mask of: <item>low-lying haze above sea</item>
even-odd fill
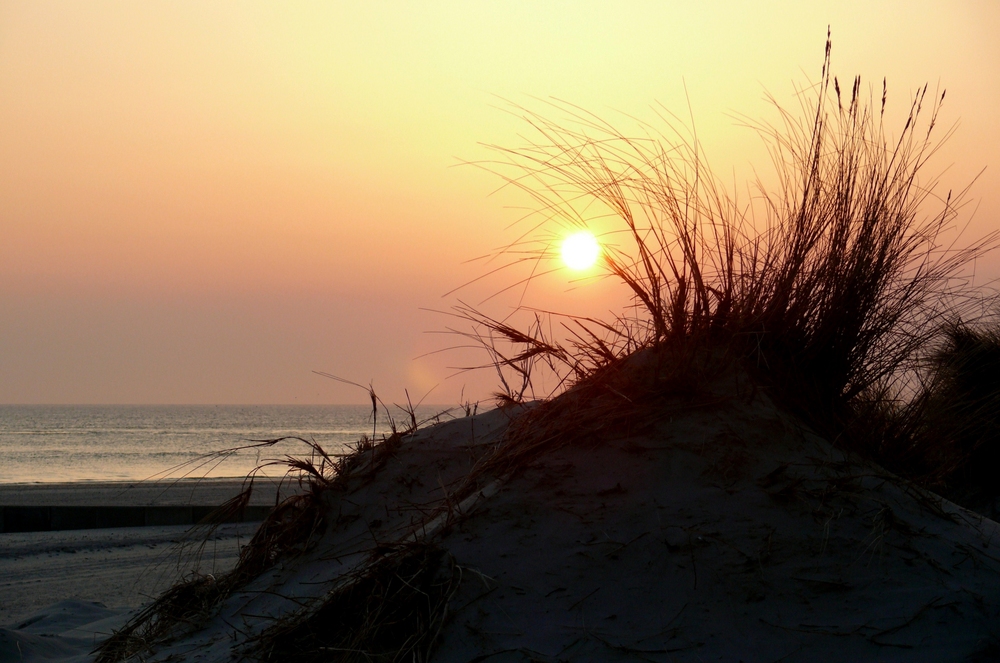
[[[300,442],[291,441],[263,450],[245,450],[220,458],[206,455],[244,445],[249,441],[296,435],[317,442],[330,454],[343,452],[363,435],[374,433],[371,406],[339,405],[0,405],[0,483],[103,481],[135,481],[153,478],[245,477],[259,462],[288,454],[309,456],[309,449]],[[443,406],[419,406],[416,411],[420,421],[445,411]],[[380,410],[375,427],[379,435],[391,431],[384,411]],[[390,412],[402,428],[408,424],[410,416],[390,406]],[[281,474],[281,468],[273,468],[267,474]]]

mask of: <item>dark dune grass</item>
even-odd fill
[[[969,190],[937,192],[937,180],[924,172],[943,139],[935,134],[945,93],[929,93],[926,85],[912,97],[904,123],[895,134],[886,124],[887,85],[883,80],[879,96],[855,78],[848,92],[831,73],[829,38],[819,83],[799,92],[799,114],[778,107],[778,124],[746,121],[768,145],[778,176],[778,191],[767,191],[757,182],[753,203],[745,205],[726,192],[707,164],[694,134],[664,112],[665,134],[651,127],[643,138],[627,136],[596,116],[565,103],[551,102],[559,121],[518,108],[535,131],[535,140],[522,148],[495,148],[499,159],[481,164],[536,200],[535,224],[510,251],[510,265],[550,259],[551,238],[563,227],[586,227],[588,221],[613,219],[617,229],[603,238],[605,274],[626,284],[633,296],[632,306],[610,321],[561,315],[563,335],[548,333],[537,312],[529,311],[525,327],[463,305],[454,312],[473,326],[467,335],[486,347],[499,372],[510,375],[498,397],[501,402],[517,401],[530,391],[531,373],[555,372],[560,387],[603,380],[607,370],[638,350],[652,349],[693,370],[707,357],[738,363],[780,402],[830,438],[905,477],[955,496],[998,492],[986,485],[999,468],[989,449],[995,448],[997,373],[972,368],[988,364],[999,333],[987,314],[997,305],[994,292],[970,286],[972,261],[997,247],[997,232],[959,246],[954,230]],[[969,481],[977,486],[969,493],[946,488]]]
[[[612,320],[562,317],[564,334],[554,336],[540,314],[529,310],[526,326],[463,305],[454,312],[473,327],[466,335],[482,344],[501,379],[500,406],[522,402],[541,372],[554,373],[558,386],[553,397],[515,419],[498,447],[448,500],[459,500],[489,481],[511,476],[549,447],[572,443],[574,429],[621,425],[661,397],[698,393],[698,381],[736,366],[830,440],[875,460],[897,474],[972,505],[997,495],[1000,334],[980,312],[989,310],[992,294],[968,286],[968,266],[998,243],[996,233],[956,249],[945,241],[963,205],[965,191],[938,196],[923,173],[938,144],[935,131],[944,94],[929,94],[925,86],[913,98],[903,127],[894,138],[884,123],[887,92],[866,93],[856,78],[848,94],[831,74],[829,39],[819,84],[801,92],[801,115],[779,109],[779,126],[751,123],[770,147],[780,184],[778,192],[757,191],[755,204],[746,208],[727,194],[708,168],[695,137],[687,138],[664,113],[668,135],[651,129],[641,139],[624,135],[599,118],[567,104],[553,103],[559,121],[523,111],[538,138],[521,149],[497,148],[499,159],[483,165],[537,201],[537,221],[509,253],[511,264],[549,259],[546,239],[530,244],[533,233],[551,237],[553,228],[584,227],[590,219],[614,217],[619,231],[605,238],[605,273],[628,286],[634,301]],[[430,650],[450,581],[439,551],[426,547],[386,551],[386,561],[339,592],[328,610],[356,622],[364,637],[387,637],[394,646],[376,652],[348,632],[319,636],[305,623],[288,623],[267,645],[297,656],[317,654],[301,648],[312,642],[333,660],[392,660]],[[262,527],[228,579],[195,578],[169,592],[98,649],[98,662],[119,661],[154,647],[180,622],[197,621],[234,589],[283,557],[305,548],[323,524],[321,495],[342,477],[376,469],[411,429],[406,429],[335,462],[319,449],[320,463],[289,460],[289,468],[307,474],[308,492],[279,508]],[[407,595],[393,610],[369,600],[376,589],[387,597]],[[413,600],[413,586],[436,598],[429,603]]]

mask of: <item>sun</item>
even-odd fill
[[[600,254],[600,245],[592,234],[587,231],[579,231],[567,237],[562,243],[561,256],[566,266],[575,270],[583,270],[593,266]]]

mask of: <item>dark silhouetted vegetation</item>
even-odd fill
[[[631,307],[612,321],[562,316],[564,335],[557,339],[537,318],[524,330],[464,305],[454,312],[474,326],[470,335],[488,348],[496,368],[517,376],[517,385],[529,384],[528,371],[550,369],[558,375],[558,390],[609,376],[608,369],[639,350],[653,349],[680,362],[710,356],[741,364],[782,403],[830,437],[925,485],[940,485],[942,467],[970,472],[972,457],[986,459],[993,402],[982,400],[990,377],[958,368],[970,353],[986,352],[987,336],[970,336],[964,326],[948,326],[953,319],[977,319],[990,296],[968,285],[971,262],[996,245],[996,233],[955,249],[952,230],[966,197],[966,190],[939,195],[924,170],[940,143],[935,133],[944,93],[929,93],[926,85],[914,95],[897,136],[886,125],[887,88],[866,91],[857,77],[847,91],[831,73],[829,39],[820,82],[800,92],[801,114],[778,108],[779,124],[747,123],[766,141],[778,174],[777,192],[758,185],[752,204],[744,205],[725,191],[708,167],[695,136],[665,112],[666,135],[647,126],[644,138],[628,136],[594,115],[564,103],[551,102],[558,121],[518,108],[537,133],[534,141],[523,148],[494,148],[501,158],[483,165],[535,200],[534,225],[505,252],[513,263],[551,259],[553,228],[582,227],[612,218],[617,229],[603,235],[605,273],[625,283],[632,295]],[[942,422],[960,411],[975,423],[955,438]],[[524,386],[500,394],[504,401],[515,400],[531,390]],[[928,349],[939,346],[943,334],[949,339],[931,363]],[[531,279],[548,269],[533,266]]]

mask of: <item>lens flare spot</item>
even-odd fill
[[[580,231],[569,236],[563,242],[561,252],[562,259],[566,266],[575,270],[583,270],[593,266],[600,254],[600,246],[596,239],[590,232]]]

